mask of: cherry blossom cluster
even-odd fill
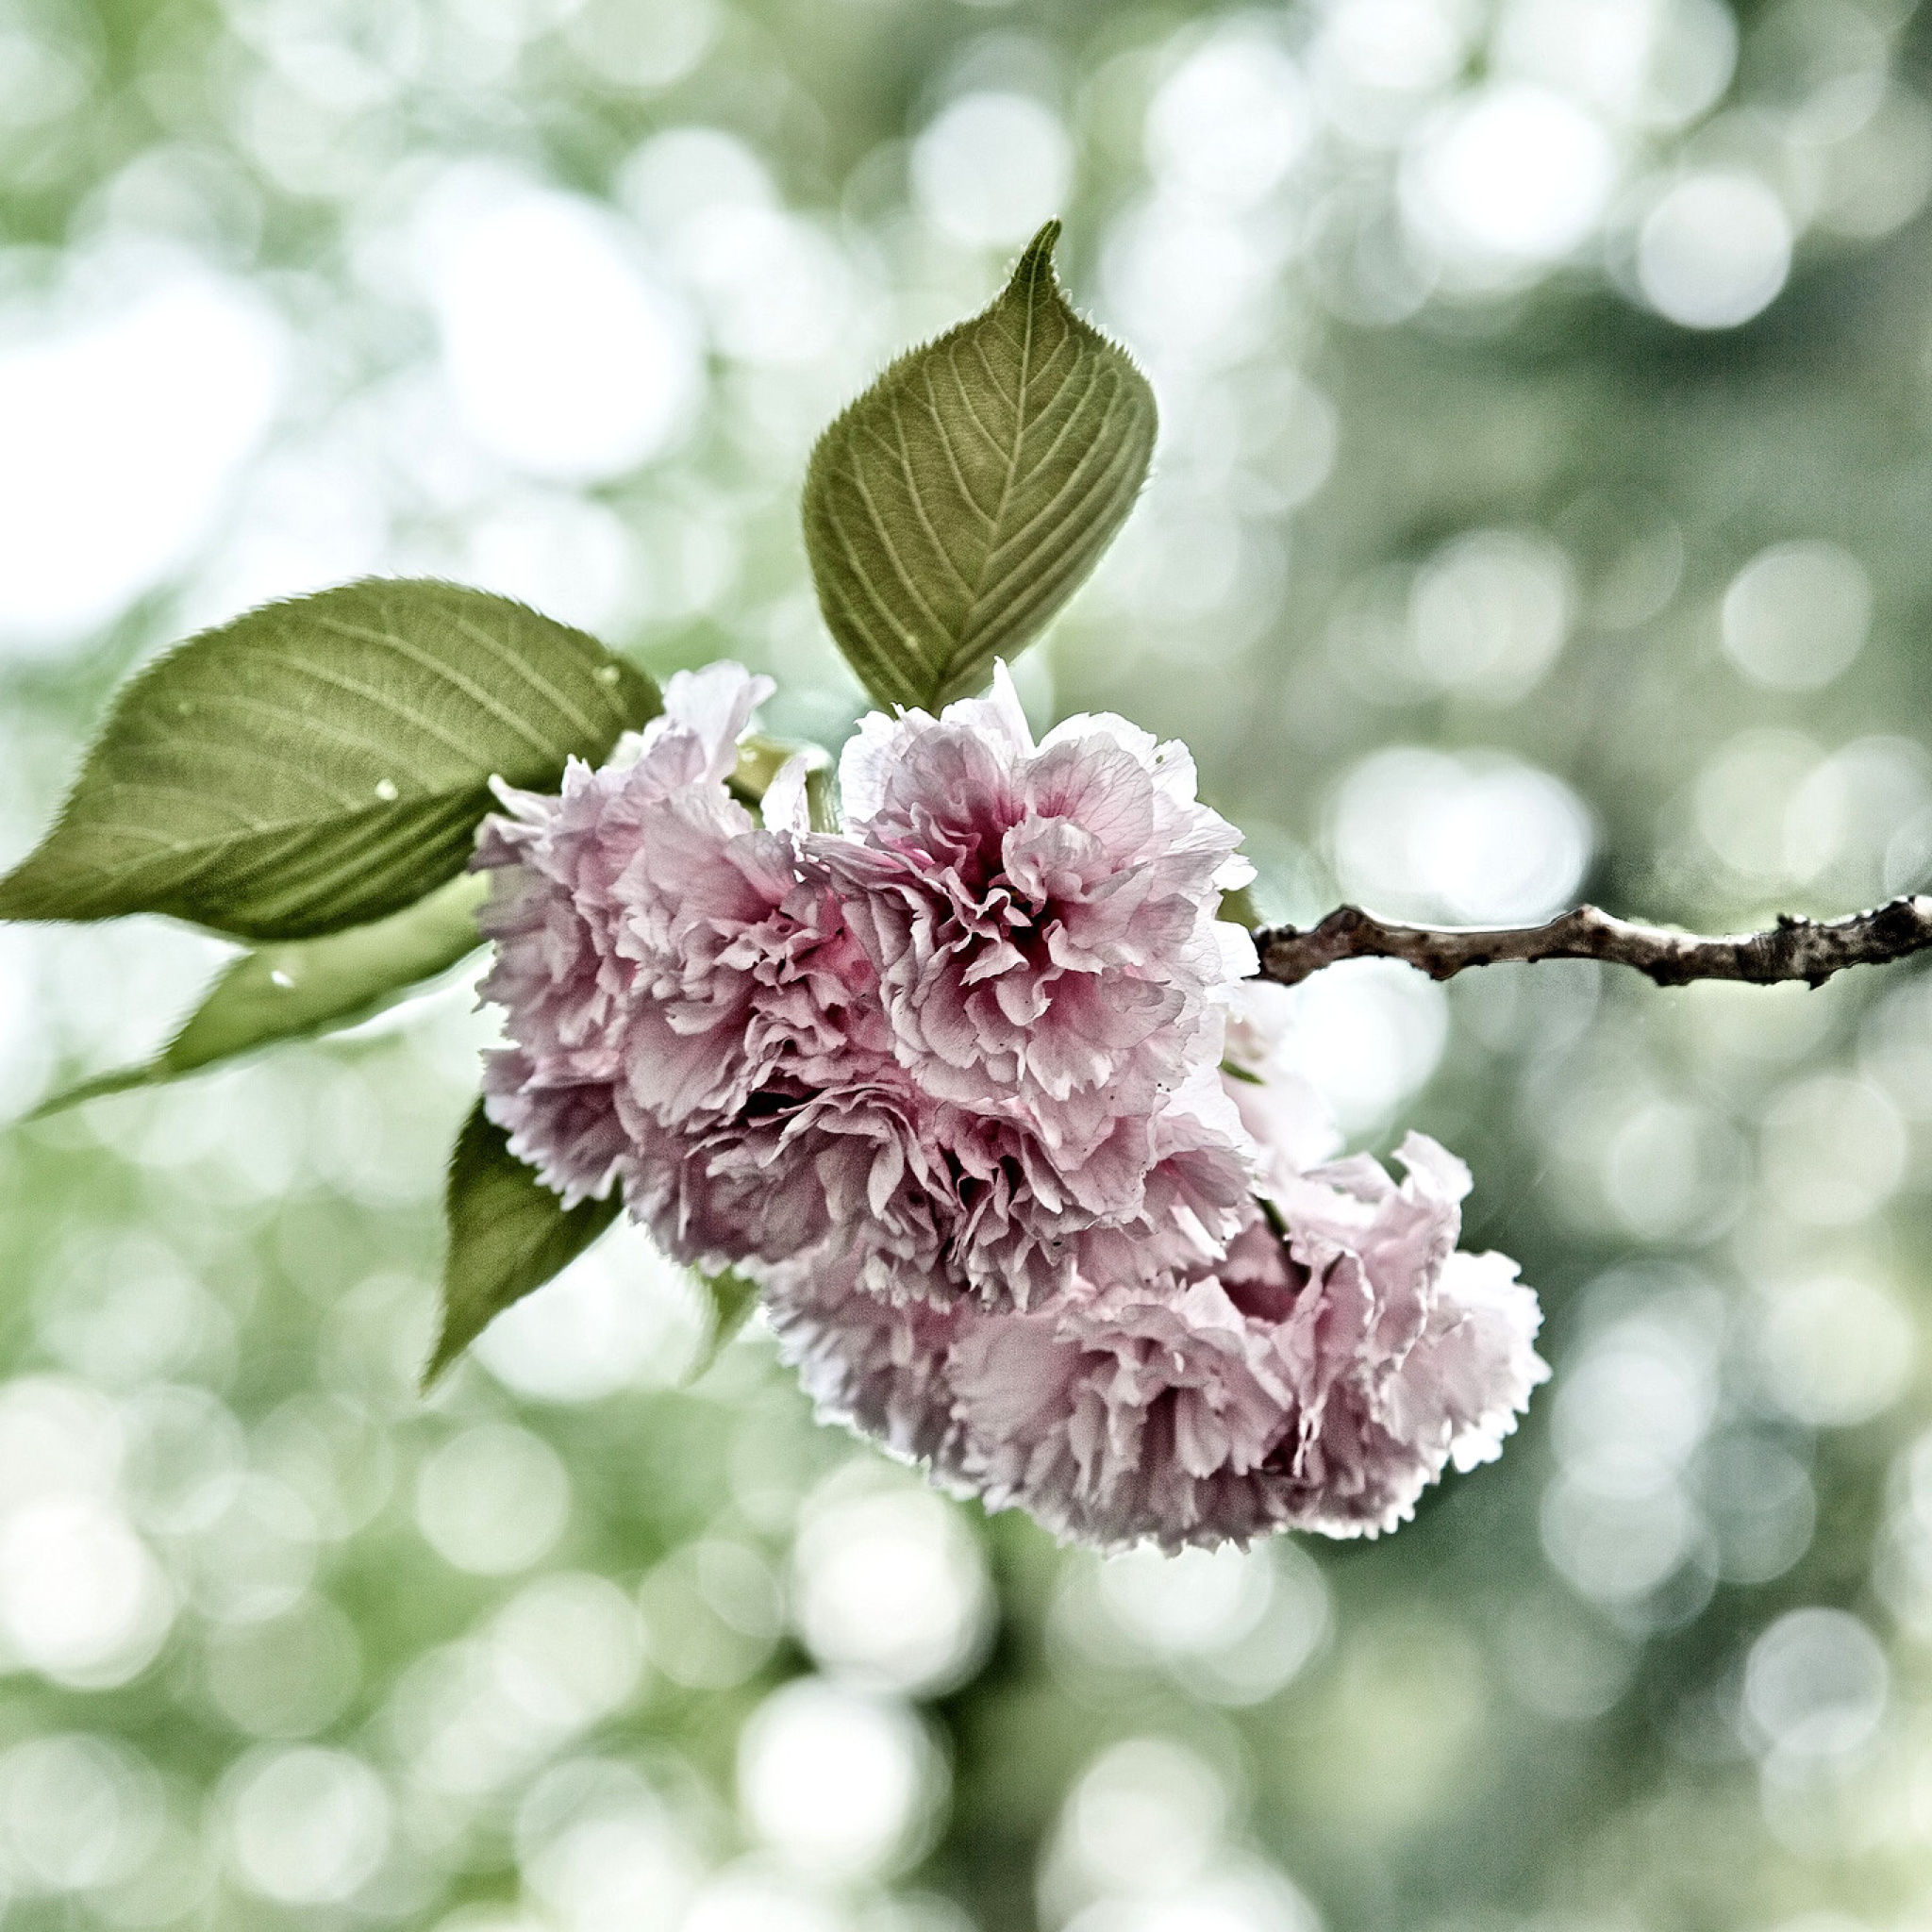
[[[1367,1156],[1333,1161],[1334,1130],[1283,1058],[1288,992],[1257,982],[1248,933],[1218,916],[1223,892],[1249,877],[1235,828],[1197,799],[1191,757],[1111,715],[1071,718],[1036,743],[1003,667],[989,697],[863,722],[839,762],[842,829],[812,830],[802,760],[778,773],[755,817],[727,786],[767,680],[720,663],[669,680],[664,713],[597,770],[574,762],[557,797],[503,790],[474,862],[494,875],[485,924],[497,950],[483,993],[504,1008],[508,1046],[489,1058],[485,1103],[513,1148],[567,1204],[618,1191],[631,1214],[678,1260],[754,1277],[783,1351],[820,1407],[993,1507],[1023,1507],[1060,1536],[1101,1546],[1214,1544],[1292,1525],[1347,1537],[1392,1528],[1444,1469],[1491,1459],[1546,1370],[1533,1350],[1539,1307],[1507,1257],[1457,1251],[1467,1169],[1420,1134],[1403,1142],[1399,1183]]]

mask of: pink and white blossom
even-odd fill
[[[845,832],[804,841],[808,865],[834,886],[876,970],[895,1054],[925,1091],[969,1111],[1023,1120],[1070,1172],[1106,1141],[1119,1118],[1149,1119],[1219,1042],[1218,993],[1255,969],[1252,944],[1244,929],[1217,918],[1222,891],[1253,876],[1235,853],[1240,832],[1196,799],[1192,758],[1112,715],[1072,718],[1036,745],[1004,663],[989,697],[952,704],[936,719],[921,711],[865,719],[840,761]]]
[[[480,922],[498,948],[481,994],[503,1005],[511,1048],[488,1058],[486,1107],[547,1183],[574,1199],[621,1184],[633,1208],[677,1257],[719,1265],[821,1238],[827,1214],[808,1177],[775,1157],[790,1116],[825,1088],[891,1067],[870,965],[824,888],[799,878],[786,837],[762,829],[726,789],[739,738],[770,683],[723,663],[668,680],[664,712],[597,771],[573,761],[556,799],[499,788],[508,813],[486,820],[474,865],[493,872],[496,886]],[[630,1151],[599,1166],[597,1158],[620,1137]]]
[[[1312,1084],[1298,1070],[1292,1048],[1292,992],[1279,986],[1250,977],[1229,989],[1221,1062],[1224,1089],[1256,1147],[1264,1176],[1290,1179],[1333,1157],[1341,1148],[1341,1137],[1332,1110]]]
[[[1404,1141],[1400,1182],[1365,1156],[1336,1161],[1333,1121],[1290,1063],[1290,995],[1257,984],[1246,933],[1218,918],[1221,891],[1242,877],[1233,828],[1195,799],[1191,760],[1113,717],[1074,719],[1035,744],[1002,666],[990,698],[864,723],[842,760],[846,830],[808,828],[801,764],[774,781],[761,824],[726,786],[765,681],[722,664],[669,680],[664,714],[597,771],[573,763],[556,798],[503,790],[474,862],[495,876],[484,923],[498,950],[483,992],[503,1006],[509,1044],[488,1059],[485,1104],[519,1156],[569,1202],[617,1191],[669,1254],[703,1267],[741,1266],[758,1279],[782,1350],[819,1406],[991,1507],[1024,1507],[1059,1536],[1103,1546],[1237,1542],[1282,1526],[1372,1536],[1406,1518],[1429,1482],[1494,1455],[1545,1369],[1533,1351],[1538,1306],[1505,1257],[1457,1251],[1467,1169],[1420,1135]]]
[[[1023,1507],[1061,1538],[1112,1549],[1148,1538],[1167,1548],[1245,1541],[1279,1527],[1371,1538],[1398,1524],[1451,1463],[1462,1470],[1492,1457],[1547,1370],[1533,1351],[1540,1311],[1506,1257],[1456,1252],[1462,1186],[1452,1157],[1414,1135],[1401,1151],[1409,1174],[1400,1185],[1366,1159],[1304,1176],[1293,1207],[1254,1210],[1218,1265],[1161,1282],[1107,1286],[1048,1312],[998,1312],[963,1299],[942,1308],[910,1296],[896,1306],[865,1290],[851,1256],[816,1257],[774,1272],[766,1301],[780,1344],[826,1418],[850,1424],[905,1456],[927,1459],[937,1480],[994,1508]]]

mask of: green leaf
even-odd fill
[[[1254,900],[1251,888],[1243,887],[1224,892],[1218,909],[1219,920],[1241,924],[1252,931],[1263,923]]]
[[[708,1318],[708,1326],[684,1379],[686,1386],[698,1380],[715,1362],[726,1345],[735,1338],[758,1304],[758,1286],[732,1269],[716,1275],[692,1274]]]
[[[811,459],[804,494],[805,537],[822,608],[835,639],[876,701],[930,708],[982,686],[996,656],[1014,657],[1083,581],[1130,510],[1147,473],[1158,424],[1154,393],[1125,352],[1074,315],[1058,290],[1051,260],[1060,224],[1049,222],[1024,255],[1006,289],[986,311],[894,362],[824,434]]]
[[[495,1316],[549,1280],[602,1234],[619,1213],[620,1200],[588,1201],[565,1210],[559,1196],[542,1185],[534,1171],[511,1155],[505,1131],[488,1119],[479,1099],[459,1133],[449,1166],[446,1193],[447,1248],[441,1336],[422,1378],[425,1391]]]
[[[528,790],[555,790],[569,755],[600,760],[625,729],[641,725],[660,708],[655,686],[592,639],[503,597],[431,581],[371,580],[266,607],[188,641],[139,674],[122,691],[53,831],[0,885],[0,919],[92,920],[142,911],[167,913],[250,940],[303,940],[379,920],[420,898],[463,868],[478,821],[491,807],[492,774]]]
[[[761,733],[750,734],[741,741],[736,766],[727,780],[728,790],[739,802],[750,808],[758,807],[778,772],[796,756],[805,755],[813,773],[831,766],[831,756],[817,744],[776,739]]]
[[[486,878],[465,874],[415,905],[383,921],[310,941],[287,942],[252,951],[229,964],[163,1052],[142,1066],[102,1074],[42,1103],[29,1118],[42,1118],[102,1095],[169,1082],[238,1056],[361,1023],[458,963],[482,944],[475,915],[489,891]]]

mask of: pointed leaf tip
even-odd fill
[[[743,1327],[758,1302],[758,1291],[756,1284],[734,1269],[716,1275],[694,1274],[695,1285],[707,1316],[708,1327],[683,1378],[685,1387],[697,1382],[715,1363],[719,1357]]]
[[[1045,222],[1024,251],[1015,271],[1015,279],[1024,275],[1037,275],[1042,270],[1053,275],[1053,258],[1063,230],[1063,225],[1059,217],[1052,217]]]
[[[1047,222],[1022,255],[1006,287],[985,311],[898,359],[827,428],[811,457],[803,508],[807,547],[823,613],[835,639],[877,703],[931,708],[983,686],[997,657],[1012,658],[1041,630],[1091,571],[1131,509],[1148,472],[1158,425],[1153,391],[1124,350],[1075,315],[1060,291],[1052,260],[1062,225]]]
[[[451,1157],[446,1188],[447,1247],[442,1286],[442,1317],[439,1340],[420,1380],[425,1394],[495,1316],[551,1279],[596,1240],[619,1214],[620,1200],[587,1200],[570,1208],[510,1152],[506,1132],[489,1118],[479,1098],[460,1131]]]

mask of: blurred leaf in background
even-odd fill
[[[1191,744],[1214,801],[1247,828],[1264,916],[1310,919],[1345,893],[1397,917],[1526,921],[1588,891],[1622,911],[1722,929],[1788,908],[1829,915],[1932,879],[1932,398],[1927,29],[1897,0],[1329,0],[1276,8],[1102,8],[1070,0],[0,0],[0,862],[23,858],[58,802],[108,690],[161,644],[274,599],[375,574],[472,581],[614,642],[654,675],[726,652],[778,676],[774,734],[836,740],[866,702],[819,620],[797,517],[812,441],[898,349],[984,306],[1041,223],[1063,215],[1062,281],[1149,374],[1162,423],[1151,485],[1105,565],[1018,669],[1036,717],[1103,707]],[[620,1226],[491,1328],[425,1407],[442,1166],[487,1039],[465,985],[404,1002],[329,1042],[88,1105],[0,1140],[0,1870],[20,1925],[566,1928],[1386,1932],[1907,1928],[1932,1884],[1932,1417],[1923,1362],[1932,1247],[1932,982],[1912,969],[1801,989],[1657,991],[1576,967],[1489,970],[1441,988],[1370,963],[1298,990],[1301,1059],[1366,1147],[1412,1121],[1471,1158],[1473,1239],[1524,1257],[1559,1374],[1518,1442],[1387,1541],[1099,1562],[951,1503],[811,1422],[756,1324],[694,1379],[712,1317],[695,1287]],[[222,957],[212,941],[153,928],[0,927],[0,1103],[10,1120],[66,1084],[151,1056]]]

